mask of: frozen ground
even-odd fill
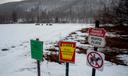
[[[45,24],[42,26],[36,26],[33,24],[1,24],[0,27],[0,76],[37,76],[36,64],[36,60],[31,59],[30,52],[30,45],[29,43],[30,39],[34,39],[39,38],[42,42],[43,40],[45,45],[46,44],[49,42],[53,42],[58,41],[61,39],[62,39],[72,32],[78,30],[82,29],[80,28],[85,28],[92,27],[92,26],[85,24],[54,24],[51,26],[46,26]],[[86,55],[82,54],[76,54],[76,60],[75,64],[70,64],[69,68],[69,76],[91,76],[92,68],[88,67],[86,64]],[[105,61],[105,64],[104,69],[101,73],[100,71],[96,71],[96,76],[128,76],[128,66],[123,66],[114,64],[110,62]],[[42,76],[65,76],[65,64],[60,64],[52,62],[43,61],[42,63],[41,61],[41,72]],[[44,49],[46,49],[46,47],[44,44]],[[125,58],[127,58],[126,55]]]

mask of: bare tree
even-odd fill
[[[127,25],[128,27],[128,13],[127,15],[128,11],[128,0],[123,0],[115,1],[113,0],[111,3],[110,7],[108,7],[104,6],[104,9],[101,11],[100,12],[98,16],[97,17],[102,23],[107,24],[105,23],[110,23],[115,25],[122,26]]]
[[[128,0],[120,0],[119,3],[119,5],[114,8],[115,12],[116,16],[117,14],[116,21],[115,23],[118,25],[127,25],[128,27]]]

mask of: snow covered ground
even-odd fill
[[[37,76],[36,61],[37,60],[31,59],[30,52],[30,45],[29,43],[30,39],[34,39],[39,38],[42,42],[43,40],[45,45],[48,42],[53,42],[58,41],[61,39],[62,39],[72,32],[78,30],[82,29],[80,28],[84,28],[93,27],[88,24],[54,24],[51,26],[47,26],[44,24],[39,26],[35,26],[35,24],[1,24],[0,27],[0,76]],[[92,68],[86,65],[86,55],[82,54],[76,54],[76,60],[75,64],[70,64],[69,69],[69,76],[91,76],[92,70]],[[42,62],[41,63],[41,76],[65,76],[65,64],[60,64],[52,62],[47,62],[46,60]],[[114,64],[110,62],[105,61],[105,64],[104,69],[101,73],[100,71],[96,71],[96,76],[128,76],[128,66],[123,66]],[[46,49],[46,47],[44,44],[44,49]]]

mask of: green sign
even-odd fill
[[[31,57],[37,60],[38,60],[42,61],[43,57],[43,42],[36,40],[30,40],[31,48]]]

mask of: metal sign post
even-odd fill
[[[38,72],[37,76],[41,76],[40,69],[40,62],[41,61],[37,60],[37,72]],[[36,40],[39,41],[38,37]]]
[[[69,64],[70,63],[66,62],[66,74],[64,75],[69,76]]]
[[[30,41],[31,47],[31,56],[32,58],[37,60],[37,76],[41,76],[40,69],[40,61],[42,61],[43,57],[43,49],[42,51],[43,47],[43,42],[39,41],[38,37],[36,40],[32,40]]]
[[[95,76],[96,70],[95,68],[92,68],[92,76]],[[97,51],[97,47],[94,47],[94,51]]]
[[[106,30],[103,28],[99,28],[99,23],[100,23],[97,19],[95,23],[95,28],[89,28],[89,31],[88,29],[89,34],[88,41],[90,45],[94,46],[94,48],[93,52],[87,53],[87,61],[88,63],[87,64],[93,68],[92,71],[92,76],[95,76],[96,72],[96,69],[102,71],[103,70],[104,60],[104,54],[103,54],[99,52],[97,52],[98,47],[104,47],[106,43],[105,38]]]
[[[40,69],[40,62],[41,61],[37,60],[37,70],[38,74],[36,75],[41,76]]]
[[[95,24],[95,28],[99,28],[99,24],[100,22],[96,20]],[[92,76],[95,76],[96,71],[97,70],[93,68],[92,71]],[[94,51],[97,51],[98,48],[96,47],[94,47]]]
[[[59,46],[59,61],[64,62],[66,62],[66,71],[65,69],[66,73],[65,71],[65,76],[69,76],[69,61],[71,63],[75,63],[75,55],[76,43],[74,42],[72,42],[60,41]]]

